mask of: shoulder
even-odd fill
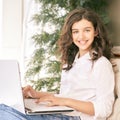
[[[113,69],[112,66],[111,62],[106,58],[106,57],[102,56],[97,60],[96,60],[94,64],[94,68],[99,69],[97,68],[102,69]]]
[[[93,73],[96,79],[97,78],[98,79],[99,77],[99,82],[105,82],[106,80],[106,83],[110,81],[112,81],[113,83],[114,79],[114,75],[113,68],[111,62],[105,57],[103,56],[101,57],[94,63],[93,68]],[[109,80],[108,78],[109,76]]]
[[[95,65],[108,65],[112,66],[111,62],[106,58],[106,57],[102,56],[97,60],[95,61]]]

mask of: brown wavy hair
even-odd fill
[[[93,43],[92,44],[92,49],[90,50],[91,60],[94,61],[103,56],[107,57],[109,60],[111,57],[111,46],[109,42],[107,32],[105,26],[102,22],[99,16],[93,11],[89,9],[81,8],[73,10],[69,13],[65,20],[65,22],[62,29],[60,39],[58,40],[59,48],[60,51],[62,56],[61,57],[62,65],[68,65],[63,69],[67,70],[71,69],[73,63],[76,55],[78,53],[79,49],[73,42],[72,35],[72,25],[77,22],[83,19],[90,21],[93,25],[96,32],[97,30],[98,34],[94,39]]]

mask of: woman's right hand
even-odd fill
[[[27,86],[22,88],[24,98],[38,98],[37,95],[37,91],[33,89],[30,85]]]

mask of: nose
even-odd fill
[[[84,35],[83,31],[79,31],[78,36],[77,35],[78,39],[83,39]]]

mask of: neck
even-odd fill
[[[89,51],[79,51],[78,57],[81,57],[87,53]]]

